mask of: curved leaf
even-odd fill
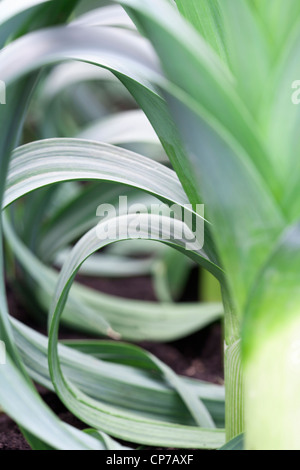
[[[143,423],[135,417],[122,413],[115,414],[113,409],[90,398],[79,390],[75,385],[65,378],[61,370],[57,346],[59,323],[71,286],[77,271],[86,258],[102,247],[106,246],[116,240],[99,239],[99,230],[103,229],[107,234],[114,233],[116,220],[110,219],[89,232],[81,240],[74,248],[69,260],[62,269],[50,314],[49,321],[49,367],[52,381],[59,396],[76,415],[92,426],[99,428],[124,439],[129,438],[128,427],[130,428],[131,440],[148,444],[152,443],[158,438],[160,443],[166,445],[171,442],[175,445],[177,429],[168,425],[154,422],[150,420],[146,422],[147,428],[143,428]],[[203,406],[198,404],[193,395],[187,393],[187,389],[182,387],[172,372],[164,366],[160,365],[160,370],[171,383],[176,386],[181,397],[197,421],[209,425],[209,419]],[[187,446],[186,439],[191,443],[197,435],[199,440],[197,447],[209,448],[221,436],[219,432],[185,427],[184,436],[181,436],[181,446]],[[140,223],[140,235],[149,238],[148,230],[150,222],[151,227],[157,227],[157,220],[161,218],[141,214],[138,218]],[[118,223],[128,226],[133,216],[124,216],[118,218]],[[173,221],[175,231],[181,232],[180,226],[183,222]],[[152,231],[151,238],[161,240],[160,229],[156,234]],[[123,428],[126,421],[126,429]]]

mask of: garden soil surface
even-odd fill
[[[212,382],[218,384],[222,384],[223,380],[221,326],[217,323],[205,329],[184,339],[175,342],[164,344],[148,342],[138,343],[141,347],[145,348],[167,364],[177,373],[182,375]],[[112,280],[104,279],[90,280],[80,279],[83,283],[108,294],[115,295],[127,298],[152,301],[156,300],[149,278],[137,278]],[[5,414],[0,414],[0,450],[31,450],[17,427]],[[80,429],[87,427],[71,414],[54,394],[41,387],[37,386],[44,400],[55,413],[64,421]],[[45,334],[45,331],[41,325],[36,323],[16,299],[16,295],[8,285],[7,289],[9,305],[11,314],[26,324]],[[180,301],[197,301],[197,271],[194,270],[188,283],[188,288]],[[71,331],[62,329],[62,339],[78,338]]]

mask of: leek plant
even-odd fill
[[[176,1],[178,8],[194,27],[190,28],[179,16],[171,2],[125,0],[123,3],[141,31],[150,39],[161,61],[168,82],[158,80],[183,138],[188,153],[185,163],[189,171],[195,175],[195,192],[206,204],[218,261],[226,273],[222,284],[225,313],[225,351],[227,436],[231,437],[243,430],[245,418],[246,444],[247,449],[300,449],[299,414],[300,410],[299,395],[299,252],[298,131],[299,109],[292,97],[292,91],[299,74],[299,1],[284,2],[273,0]]]
[[[132,201],[141,201],[138,189],[143,190],[142,202],[150,205],[157,198],[185,205],[188,200],[155,133],[143,115],[134,111],[110,117],[91,95],[95,90],[86,83],[93,80],[112,82],[112,72],[118,80],[126,69],[131,70],[126,86],[135,85],[134,70],[139,74],[139,61],[146,50],[149,57],[153,55],[145,41],[139,36],[133,24],[119,7],[111,8],[80,16],[81,8],[77,1],[54,2],[48,1],[9,2],[5,0],[0,3],[1,54],[3,61],[0,68],[6,87],[6,106],[1,107],[1,161],[3,221],[1,227],[5,235],[6,273],[10,280],[14,280],[16,267],[22,282],[20,286],[33,314],[37,315],[39,306],[48,311],[54,298],[59,276],[53,266],[67,266],[73,257],[72,245],[98,222],[95,216],[98,203],[115,202],[118,194],[127,194]],[[110,436],[138,444],[172,447],[218,448],[225,442],[224,427],[224,387],[179,377],[156,358],[136,347],[107,341],[85,341],[69,342],[59,346],[59,372],[55,367],[56,333],[50,334],[54,343],[9,316],[2,277],[0,334],[7,347],[6,365],[1,366],[1,408],[15,420],[33,449],[125,449]],[[92,256],[81,268],[82,274],[111,276],[152,275],[161,303],[129,301],[102,294],[75,282],[61,320],[69,326],[92,335],[135,340],[169,340],[181,337],[222,317],[222,306],[217,303],[178,305],[173,302],[175,291],[182,286],[190,265],[180,253],[171,252],[169,246],[146,248],[156,256],[151,260],[130,259],[130,253],[145,252],[145,247],[134,243]],[[69,409],[92,429],[81,432],[61,422],[41,400],[30,379],[58,393]],[[72,100],[72,111],[60,120],[58,95],[77,80],[85,84],[84,92],[94,106],[89,106],[82,100]],[[169,116],[165,102],[144,79],[142,74],[140,88],[161,107],[165,116]],[[102,35],[108,35],[98,56],[98,67],[88,67],[88,55],[98,50]],[[173,135],[176,142],[177,130],[170,116],[162,135]],[[60,63],[68,59],[67,73],[58,67],[38,73],[41,67]],[[18,61],[15,53],[27,58],[18,71],[8,62],[12,59],[15,66]],[[86,32],[92,33],[87,44],[68,51],[69,46],[79,45]],[[126,56],[120,47],[124,39],[132,53],[132,58]],[[10,154],[24,139],[37,141],[19,148]],[[45,29],[68,19],[71,25]],[[144,148],[148,158],[131,153]],[[88,185],[78,185],[77,180],[93,181]],[[107,47],[112,46],[112,55],[108,62]],[[21,130],[25,121],[25,137],[21,137]],[[181,272],[174,271],[174,264],[181,267]],[[28,40],[34,42],[34,46],[23,44]],[[13,55],[8,51],[11,47],[17,49]],[[78,71],[74,80],[73,65]],[[76,50],[84,54],[76,58]],[[31,59],[28,50],[35,51]],[[104,28],[96,28],[98,21]],[[14,204],[21,197],[22,204]],[[61,189],[56,183],[65,183]],[[64,35],[69,36],[65,45]],[[167,165],[158,165],[157,160]]]
[[[291,0],[121,0],[122,8],[116,5],[102,7],[100,2],[92,2],[92,9],[75,0],[10,2],[0,1],[0,79],[6,83],[7,105],[1,106],[0,181],[3,216],[2,228],[10,252],[22,268],[28,293],[48,310],[49,335],[48,339],[9,317],[3,280],[1,276],[0,337],[7,345],[7,365],[1,368],[0,406],[17,422],[33,448],[118,449],[123,447],[109,436],[140,444],[193,448],[220,448],[228,440],[230,450],[239,447],[243,432],[247,449],[300,449],[299,356],[300,327],[298,290],[299,256],[297,126],[300,114],[293,98],[295,82],[299,77],[299,1]],[[218,304],[191,305],[183,309],[172,303],[172,288],[162,290],[162,304],[144,305],[131,302],[124,306],[73,282],[80,269],[98,273],[112,262],[98,251],[110,243],[98,240],[93,209],[96,200],[114,200],[117,192],[110,192],[110,182],[125,185],[134,199],[139,190],[168,204],[205,204],[205,246],[185,254],[212,274],[221,285],[225,325],[226,432],[222,429],[224,422],[223,388],[179,377],[154,357],[134,346],[106,341],[57,343],[61,320],[77,329],[115,338],[140,339],[148,330],[153,339],[171,339],[186,334],[220,317],[223,308]],[[104,111],[75,100],[71,109],[80,113],[79,121],[56,99],[72,83],[106,79],[117,78],[144,113],[128,111],[125,116],[107,116]],[[61,423],[40,400],[29,377],[56,392],[67,408],[91,428],[86,434]],[[38,135],[34,142],[21,146],[20,133],[32,95],[36,110],[42,102],[48,116],[37,115]],[[156,279],[157,284],[179,285],[172,266],[187,267],[167,254],[168,273]],[[149,240],[148,225],[158,226],[160,216],[139,215],[142,239]],[[167,240],[180,254],[186,251],[186,239]],[[167,243],[162,231],[152,234],[151,241]],[[117,222],[125,227],[130,223],[130,216],[120,213]],[[141,126],[129,139],[125,123],[132,119],[132,132]],[[95,186],[78,187],[77,180],[92,180]],[[20,209],[14,202],[26,195],[24,206]],[[183,222],[172,220],[168,222],[182,228]],[[64,183],[63,193],[58,191],[56,183]],[[54,263],[62,268],[59,275],[52,267]],[[84,94],[91,97],[89,85]]]

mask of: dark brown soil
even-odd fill
[[[189,337],[172,343],[162,344],[147,342],[139,343],[142,347],[148,350],[171,367],[179,374],[216,383],[223,383],[223,374],[221,344],[221,328],[220,324],[215,324]],[[84,283],[103,292],[128,298],[133,298],[142,300],[155,301],[155,294],[148,278],[139,277],[132,279],[109,280],[105,279],[90,280],[79,279]],[[29,446],[15,424],[5,414],[0,414],[0,450],[30,450]],[[86,426],[69,413],[56,395],[42,388],[37,387],[45,401],[56,414],[64,421],[81,429]],[[42,332],[44,328],[28,315],[24,309],[16,300],[16,296],[8,286],[8,300],[11,314],[30,326]],[[189,288],[184,294],[182,301],[190,301],[197,300],[197,279],[194,272],[188,284]],[[62,330],[63,337],[68,338],[76,337],[72,331]]]
[[[4,415],[0,415],[0,450],[30,450],[30,448],[15,424]]]

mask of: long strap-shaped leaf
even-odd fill
[[[200,103],[210,118],[216,121],[234,137],[247,153],[246,158],[253,161],[263,178],[271,188],[275,197],[279,197],[279,192],[281,188],[278,175],[276,175],[274,167],[270,165],[271,158],[259,137],[259,131],[255,122],[241,99],[234,83],[234,79],[228,71],[227,67],[215,53],[209,45],[181,16],[166,0],[120,0],[132,18],[153,44],[160,58],[169,80],[188,93],[196,102]],[[170,54],[170,50],[174,51],[174,55]],[[189,79],[186,79],[187,70]],[[251,149],[251,153],[247,152]]]
[[[22,146],[14,152],[10,166],[4,203],[4,207],[10,204],[20,194],[24,195],[34,189],[48,185],[54,182],[83,179],[98,179],[123,183],[145,190],[171,202],[183,205],[190,204],[175,173],[171,170],[148,159],[132,152],[106,144],[99,143],[91,141],[75,139],[49,139]]]
[[[226,44],[224,34],[221,15],[220,14],[220,0],[176,0],[176,3],[181,14],[187,18],[200,33],[201,35],[213,48],[222,58],[226,63],[227,57]]]
[[[195,428],[182,427],[183,435],[177,435],[179,428],[149,420],[145,422],[127,413],[115,413],[111,407],[100,404],[83,393],[63,375],[60,365],[57,344],[60,318],[66,302],[68,294],[77,271],[86,258],[99,249],[113,242],[113,240],[99,240],[99,229],[103,228],[107,234],[113,234],[115,229],[115,223],[122,224],[125,228],[132,220],[132,216],[123,216],[116,220],[112,219],[102,223],[96,228],[86,234],[76,246],[68,262],[64,265],[54,298],[49,319],[49,367],[52,380],[57,392],[60,397],[76,415],[92,426],[99,428],[106,432],[109,428],[109,434],[127,439],[129,438],[128,423],[130,428],[130,439],[149,444],[158,438],[163,445],[174,444],[178,438],[182,447],[191,446],[192,441],[198,447],[211,448],[221,438],[219,431],[212,431]],[[164,367],[162,371],[168,381],[175,385],[182,398],[198,422],[209,424],[205,410],[186,389],[182,387],[182,383],[178,383],[172,372]],[[152,230],[151,238],[160,240],[162,235],[157,224],[161,218],[157,216],[139,215],[140,227],[140,237],[149,238],[149,225],[159,231]],[[176,220],[172,222],[176,234],[181,232],[181,222]],[[186,241],[182,240],[183,246]],[[186,439],[190,442],[187,445]]]
[[[174,167],[180,175],[182,184],[192,203],[197,204],[199,200],[195,191],[195,184],[194,177],[185,164],[185,151],[164,101],[155,91],[148,77],[161,73],[154,53],[148,44],[131,32],[106,27],[101,29],[73,26],[69,28],[60,28],[31,34],[10,45],[0,53],[0,67],[4,72],[1,77],[6,83],[10,84],[31,70],[35,70],[46,64],[59,62],[71,59],[94,63],[110,70],[123,82],[146,113],[157,133]],[[29,56],[24,54],[24,50],[32,50],[33,54]],[[40,45],[39,49],[33,47],[38,41]]]
[[[169,101],[174,113],[174,118],[177,122],[183,136],[189,144],[190,163],[198,179],[198,186],[206,204],[206,211],[211,221],[214,238],[220,254],[224,268],[227,274],[227,280],[236,302],[237,309],[242,312],[246,299],[247,294],[257,274],[284,228],[285,220],[280,207],[276,204],[269,190],[257,173],[255,168],[250,164],[241,148],[237,146],[230,136],[223,133],[210,122],[206,118],[195,104],[183,95],[176,99],[175,94],[169,96]],[[199,137],[201,142],[201,151],[199,151]]]
[[[123,149],[104,144],[74,139],[51,139],[26,145],[16,151],[12,160],[5,193],[4,207],[6,207],[19,197],[35,189],[54,183],[71,180],[93,179],[113,181],[140,188],[164,200],[183,206],[189,202],[174,172],[167,168],[151,160]],[[220,279],[223,272],[213,262],[209,261],[207,256],[203,250],[203,264]]]
[[[247,107],[252,113],[256,120],[261,102],[263,100],[266,86],[269,80],[271,63],[271,57],[269,52],[268,43],[260,24],[252,10],[246,1],[237,2],[236,0],[221,0],[219,4],[222,21],[223,31],[227,47],[229,64],[236,81],[237,90]],[[260,135],[259,127],[256,134]],[[279,178],[280,174],[276,173]]]
[[[101,293],[74,282],[72,291],[63,314],[64,323],[76,329],[90,333],[121,337],[132,340],[157,340],[165,341],[172,340],[204,327],[210,323],[219,319],[222,314],[222,305],[215,303],[190,304],[185,305],[138,301],[118,298]],[[43,307],[48,311],[58,278],[58,272],[44,265],[20,240],[4,216],[4,233],[8,244],[12,249],[20,264],[35,282],[33,294],[38,299]]]
[[[271,82],[264,88],[265,96],[265,103],[262,114],[262,119],[265,123],[266,140],[268,141],[274,163],[277,167],[281,175],[284,185],[283,206],[290,222],[294,222],[298,220],[300,207],[299,188],[299,177],[300,173],[299,156],[300,149],[299,140],[300,111],[299,98],[300,56],[300,44],[299,21],[298,19],[297,28],[292,33],[283,52],[277,59]]]
[[[82,390],[90,396],[121,408],[132,409],[134,404],[134,412],[141,415],[179,424],[194,424],[194,421],[175,389],[172,389],[158,374],[146,352],[135,346],[119,342],[95,341],[85,341],[66,341],[64,345],[59,345],[59,353],[64,373]],[[29,374],[36,381],[50,390],[54,390],[48,370],[48,338],[40,334],[12,318],[15,339]],[[209,410],[218,427],[224,427],[224,387],[206,383],[193,379],[181,378],[192,392],[201,399]]]
[[[183,89],[179,90],[170,83],[160,83],[165,88],[172,113],[187,146],[189,155],[188,161],[197,177],[199,194],[203,196],[212,225],[215,240],[226,272],[229,286],[237,311],[241,313],[245,305],[248,291],[254,281],[255,277],[272,249],[273,244],[282,232],[285,222],[282,210],[274,197],[269,181],[273,178],[268,173],[268,178],[262,177],[260,165],[265,165],[265,170],[270,167],[264,157],[260,163],[256,161],[257,153],[254,146],[249,142],[244,150],[232,135],[204,110],[206,100],[201,96],[201,92],[197,93],[189,81],[179,81],[178,74],[175,81],[172,69],[174,61],[165,54],[165,42],[173,40],[175,23],[179,30],[183,20],[178,14],[172,13],[174,20],[171,26],[162,20],[161,11],[169,11],[169,5],[163,0],[155,0],[156,9],[146,0],[139,2],[132,0],[124,0],[124,4],[130,7],[138,22],[143,24],[145,30],[155,45],[158,53],[163,61],[170,81],[174,81]],[[183,38],[182,53],[188,69],[192,68],[198,76],[202,73],[197,52],[191,55]],[[256,154],[254,162],[249,157],[249,148]],[[223,82],[223,77],[219,72],[217,80]],[[158,42],[158,33],[165,39]],[[227,103],[226,110],[231,108],[231,104]]]
[[[16,33],[19,29],[23,28],[28,20],[33,17],[43,3],[49,2],[49,0],[26,0],[24,1],[20,0],[12,2],[9,0],[3,0],[0,4],[0,48],[2,48],[6,41],[11,35]]]
[[[128,16],[124,11],[119,5],[111,5],[92,10],[82,15],[71,23],[72,25],[83,26],[113,26],[124,27],[129,29],[136,30],[135,26]]]
[[[129,111],[121,112],[95,123],[84,129],[78,137],[82,139],[95,140],[102,142],[110,143],[115,145],[127,143],[140,142],[144,142],[152,144],[159,144],[159,141],[153,129],[144,114],[141,110],[131,110]]]
[[[1,366],[1,376],[0,399],[1,405],[18,424],[56,449],[75,450],[103,450],[106,448],[100,443],[81,432],[64,424],[49,410],[32,386],[30,386],[22,374],[8,356],[6,366]]]
[[[297,23],[299,19],[300,7],[298,0],[290,0],[287,2],[283,2],[280,0],[272,0],[272,3],[268,0],[246,0],[257,16],[259,23],[263,25],[263,30],[266,35],[270,45],[270,51],[274,58],[278,57],[285,48],[286,42],[291,34],[293,34]]]

